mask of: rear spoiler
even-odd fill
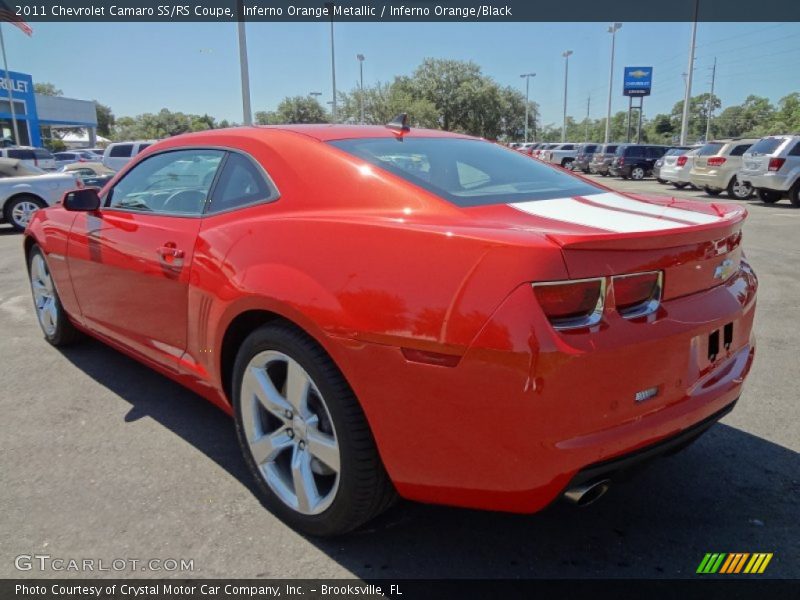
[[[747,210],[739,205],[711,203],[707,214],[717,214],[720,218],[716,222],[700,225],[692,225],[682,228],[636,233],[620,233],[616,232],[589,236],[585,234],[545,234],[548,239],[563,249],[576,250],[644,250],[677,247],[724,239],[739,232],[747,214]],[[671,200],[662,204],[682,209],[680,201]],[[691,205],[696,209],[696,204]],[[652,198],[647,199],[652,202]]]

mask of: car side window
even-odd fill
[[[110,190],[105,200],[105,206],[115,209],[139,212],[181,215],[201,215],[214,179],[225,152],[218,150],[192,149],[169,151],[157,154],[142,161],[133,168]]]
[[[228,155],[213,193],[208,209],[208,213],[217,213],[260,202],[265,202],[277,199],[278,191],[251,159],[239,153],[232,152]]]
[[[794,146],[788,153],[789,156],[800,156],[800,141],[794,144]]]
[[[744,144],[742,145],[738,145],[731,151],[730,156],[741,156],[750,148],[752,144]]]

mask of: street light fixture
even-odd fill
[[[526,73],[519,76],[526,79],[526,91],[525,114],[524,139],[525,143],[529,142],[528,141],[529,119],[529,86],[530,78],[536,76],[536,73]]]
[[[568,71],[569,58],[574,52],[570,50],[566,50],[561,54],[565,59],[564,95],[563,115],[562,138],[562,143],[566,141],[567,115],[567,111]]]
[[[360,123],[363,125],[365,121],[364,94],[363,79],[363,63],[365,59],[364,55],[359,53],[357,56],[357,60],[359,61],[360,77]]]
[[[622,23],[615,22],[613,25],[608,27],[607,31],[612,35],[611,54],[609,77],[609,84],[607,110],[605,129],[604,143],[608,144],[610,140],[610,125],[613,82],[614,67],[615,47],[615,38],[616,32],[622,27]]]

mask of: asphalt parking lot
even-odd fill
[[[774,552],[765,576],[800,578],[800,383],[800,212],[784,200],[771,207],[751,199],[743,244],[760,278],[756,362],[738,407],[699,441],[680,454],[660,460],[632,481],[614,487],[604,499],[582,510],[561,503],[537,515],[519,516],[401,503],[367,528],[336,540],[307,539],[288,529],[261,506],[239,453],[230,419],[205,401],[110,348],[93,341],[60,352],[43,341],[33,313],[22,256],[21,236],[0,225],[0,359],[4,373],[0,398],[0,577],[56,577],[63,573],[16,570],[14,558],[25,553],[65,558],[126,559],[174,558],[194,560],[193,572],[122,571],[95,574],[107,576],[440,578],[459,577],[692,577],[705,552]],[[674,191],[651,180],[636,182],[597,178],[619,190],[673,195]],[[677,195],[712,201],[701,192],[680,191]]]

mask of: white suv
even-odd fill
[[[13,146],[0,149],[0,157],[4,158],[17,159],[28,165],[42,169],[46,171],[54,171],[57,167],[55,157],[48,149],[28,146]]]
[[[751,147],[743,156],[743,166],[739,173],[739,177],[753,186],[756,190],[760,199],[766,203],[775,203],[783,197],[788,196],[793,205],[800,208],[800,135],[777,135],[763,138]]]
[[[154,140],[139,140],[141,141],[119,142],[113,143],[106,147],[104,151],[102,162],[107,167],[117,172],[126,165],[134,157],[155,142]]]

